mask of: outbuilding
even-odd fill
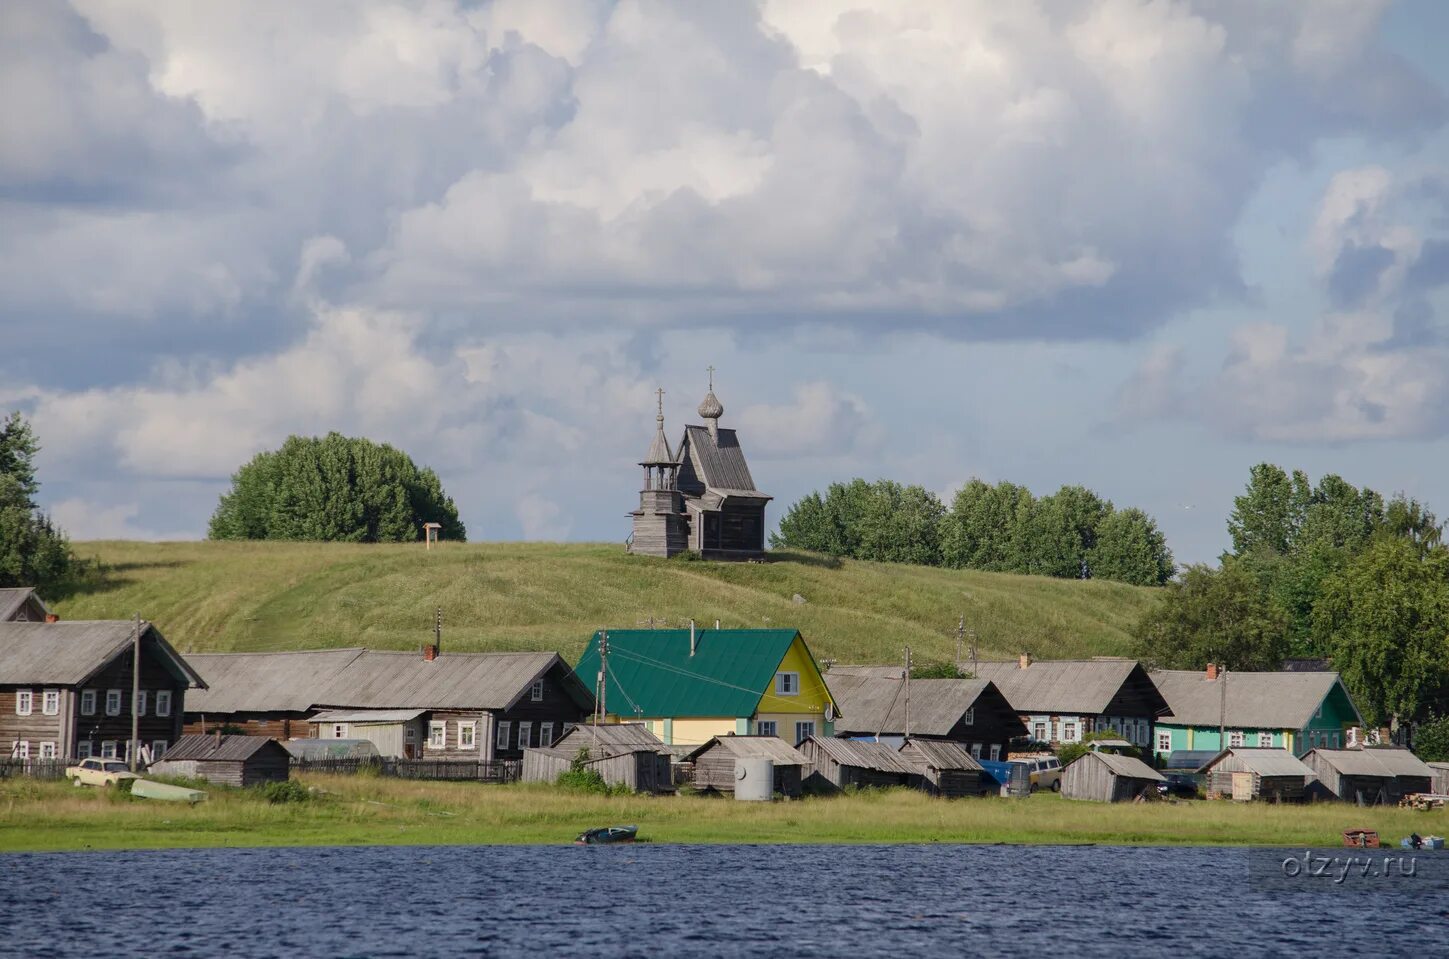
[[[1263,799],[1275,802],[1302,802],[1305,798],[1307,784],[1314,771],[1285,749],[1237,747],[1223,750],[1197,770],[1204,778],[1208,798],[1229,798],[1241,801]]]
[[[803,754],[777,736],[718,736],[687,754],[683,760],[694,763],[694,784],[698,789],[733,794],[737,777],[737,765],[742,759],[767,759],[772,762],[774,771],[773,791],[790,798],[799,797],[802,792],[803,772],[808,762]]]
[[[581,758],[586,768],[596,771],[607,785],[624,787],[641,793],[665,793],[674,791],[671,754],[662,742],[641,723],[575,726],[552,746],[525,749],[523,756],[521,778],[526,782],[554,783]]]
[[[148,771],[155,774],[206,780],[213,783],[237,787],[247,787],[272,782],[286,781],[289,777],[290,754],[277,741],[256,736],[187,734],[171,746],[164,759],[151,765]]]
[[[1065,798],[1103,802],[1122,802],[1156,795],[1156,785],[1166,780],[1161,774],[1136,758],[1102,752],[1088,752],[1065,768],[1063,772],[1061,793]]]
[[[1426,764],[1434,771],[1434,779],[1432,785],[1432,792],[1441,795],[1449,795],[1449,762],[1431,762]]]
[[[1301,758],[1313,772],[1324,790],[1333,797],[1362,805],[1395,804],[1407,794],[1430,792],[1435,771],[1406,749],[1394,747],[1369,747],[1356,749],[1313,749]]]
[[[921,772],[891,747],[878,742],[811,736],[802,741],[797,748],[804,756],[813,770],[808,779],[821,788],[916,786],[922,777]]]
[[[900,756],[918,769],[922,776],[921,786],[929,792],[949,798],[957,798],[982,795],[986,778],[981,765],[966,748],[957,742],[919,738],[905,740],[899,751]],[[989,784],[996,786],[993,778]]]

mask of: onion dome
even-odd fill
[[[718,419],[722,416],[724,409],[722,405],[711,389],[699,406],[697,412],[703,418],[707,420]]]

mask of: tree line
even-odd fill
[[[1071,578],[1097,577],[1140,585],[1161,585],[1172,579],[1175,569],[1171,553],[1153,518],[1138,508],[1117,509],[1112,502],[1081,486],[1064,486],[1054,494],[1036,498],[1026,487],[1006,482],[992,485],[974,477],[954,495],[949,510],[935,494],[921,487],[883,479],[872,483],[858,478],[809,494],[791,506],[771,539],[771,546],[815,551],[838,557]]]
[[[65,578],[71,570],[73,558],[68,541],[64,534],[37,505],[36,496],[40,488],[33,459],[41,448],[31,426],[17,411],[10,414],[0,426],[0,587],[39,586],[51,585]]]
[[[1443,527],[1425,505],[1402,495],[1387,499],[1368,487],[1358,488],[1332,473],[1313,483],[1306,474],[1265,463],[1252,468],[1245,492],[1236,498],[1227,526],[1233,545],[1216,566],[1189,565],[1136,627],[1140,657],[1167,668],[1200,668],[1209,661],[1240,670],[1275,670],[1289,657],[1326,659],[1340,674],[1368,722],[1422,722],[1449,709],[1449,550],[1442,542]]]

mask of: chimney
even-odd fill
[[[438,646],[434,644],[428,644],[423,647],[423,660],[429,662],[435,661],[438,656],[439,652]]]
[[[214,740],[216,746],[219,747],[221,744],[222,736],[222,732],[220,727],[218,727],[214,734],[215,739]]]
[[[714,628],[717,632],[721,627],[721,622],[720,618],[715,620]]]
[[[1205,679],[1212,682],[1218,678],[1218,665],[1210,662],[1206,664]]]
[[[1032,663],[1032,659],[1030,654],[1024,652],[1019,655],[1018,668],[1023,669],[1027,669]]]
[[[58,614],[50,613],[45,614],[45,622],[51,624],[59,622],[60,618]]]
[[[697,632],[695,622],[692,618],[690,621],[690,656],[694,657],[697,647]]]

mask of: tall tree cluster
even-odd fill
[[[1210,660],[1243,670],[1278,668],[1285,657],[1324,658],[1338,670],[1368,721],[1417,720],[1449,705],[1449,551],[1442,543],[1442,527],[1425,505],[1401,495],[1388,500],[1369,487],[1358,488],[1336,475],[1323,476],[1315,485],[1301,470],[1291,474],[1270,463],[1253,467],[1244,493],[1236,498],[1227,526],[1234,547],[1216,567],[1191,566],[1167,589],[1164,601],[1137,625],[1140,656],[1168,668],[1198,668]]]
[[[423,523],[439,522],[444,539],[464,540],[467,533],[451,498],[446,495],[436,474],[429,468],[420,468],[405,454],[391,446],[333,432],[322,438],[290,436],[279,450],[261,453],[239,469],[210,520],[209,534],[212,539],[259,539],[364,542],[403,542],[421,539]]]
[[[1038,499],[1025,487],[1006,482],[991,485],[973,477],[955,496],[948,510],[931,491],[886,480],[872,483],[859,479],[831,485],[824,493],[811,493],[793,505],[782,520],[771,545],[816,551],[842,557],[1071,578],[1097,577],[1142,585],[1161,585],[1175,573],[1171,554],[1153,519],[1138,508],[1119,509],[1082,486],[1065,486],[1055,493]]]
[[[47,586],[63,578],[71,570],[72,556],[66,537],[39,508],[36,501],[39,487],[33,460],[40,447],[29,423],[17,412],[13,412],[0,426],[0,586]]]

